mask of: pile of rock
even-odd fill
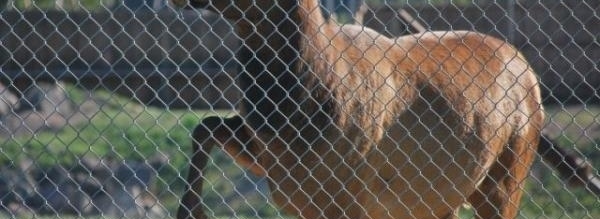
[[[43,215],[62,215],[66,214],[82,216],[99,215],[117,218],[123,217],[130,218],[153,218],[164,217],[166,210],[150,192],[150,187],[157,175],[157,168],[163,165],[160,161],[151,163],[135,161],[124,161],[120,162],[103,160],[91,158],[82,158],[78,165],[68,166],[55,166],[48,169],[40,169],[31,161],[22,161],[18,167],[0,167],[0,209],[10,216]]]
[[[74,105],[65,92],[62,84],[45,83],[41,82],[33,85],[18,95],[9,89],[4,85],[0,83],[0,136],[13,136],[33,134],[43,130],[57,130],[65,126],[72,119],[77,118],[76,114],[81,113],[76,110]]]

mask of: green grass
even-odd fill
[[[180,166],[187,162],[181,155],[188,150],[189,133],[202,114],[178,112],[174,111],[167,112],[156,109],[139,107],[131,104],[125,105],[106,105],[101,107],[99,111],[89,117],[89,123],[70,125],[57,132],[41,132],[34,135],[4,139],[0,159],[0,163],[7,163],[24,158],[34,159],[41,166],[61,164],[67,165],[76,162],[80,156],[90,156],[109,159],[121,159],[144,160],[157,155],[165,155],[172,158],[173,166]]]

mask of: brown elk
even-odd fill
[[[230,118],[208,117],[193,132],[194,153],[188,176],[190,190],[185,193],[177,218],[205,218],[201,203],[202,172],[213,144],[221,147],[237,162],[254,173],[268,178],[273,200],[286,212],[305,218],[455,218],[457,209],[464,203],[472,204],[478,218],[514,218],[517,214],[524,183],[538,146],[544,119],[538,82],[534,73],[520,53],[504,41],[475,32],[431,32],[390,39],[364,27],[352,25],[339,25],[322,17],[317,0],[172,0],[176,5],[207,9],[221,14],[237,25],[238,35],[243,41],[243,47],[237,55],[244,67],[239,79],[240,87],[244,94],[238,116]]]

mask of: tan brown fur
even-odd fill
[[[538,82],[530,67],[519,52],[503,41],[478,33],[464,31],[446,32],[432,32],[390,39],[362,26],[341,26],[323,19],[316,0],[283,1],[265,0],[208,1],[196,0],[195,6],[219,12],[238,25],[238,34],[244,41],[246,48],[238,57],[245,66],[240,87],[246,91],[239,117],[224,119],[213,117],[204,120],[194,132],[194,155],[188,179],[192,190],[185,194],[177,218],[205,218],[199,199],[202,183],[201,172],[212,143],[221,146],[239,163],[258,175],[269,178],[273,199],[284,211],[302,218],[452,218],[463,203],[472,202],[478,218],[514,218],[517,213],[524,181],[534,157],[544,119]],[[257,13],[241,14],[243,10]]]

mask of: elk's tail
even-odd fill
[[[595,175],[592,166],[581,157],[562,148],[555,142],[551,140],[547,135],[541,135],[538,152],[549,165],[558,171],[561,176],[570,186],[583,187],[589,191],[600,197],[600,177]]]

